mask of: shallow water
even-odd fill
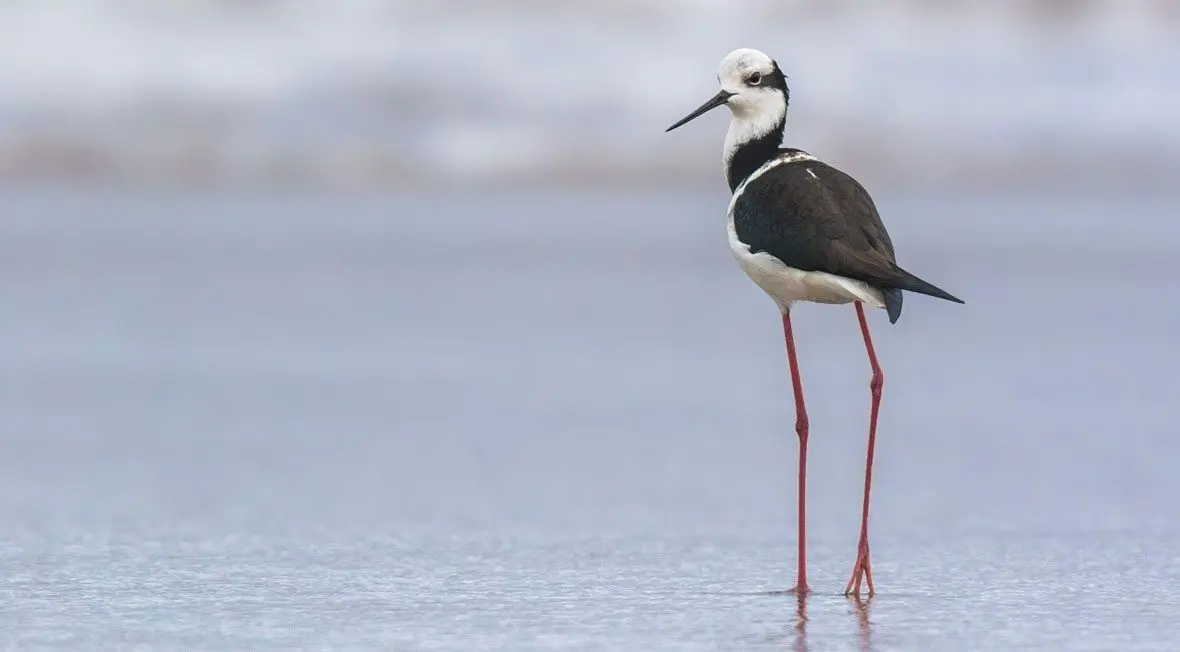
[[[878,595],[863,609],[837,595],[853,562],[868,399],[867,368],[852,309],[801,306],[795,322],[812,427],[809,485],[811,597],[802,624],[794,597],[768,594],[792,583],[795,444],[788,377],[774,308],[741,275],[724,244],[721,194],[454,198],[446,201],[378,197],[136,194],[98,190],[6,191],[0,194],[0,342],[0,643],[12,648],[319,649],[451,649],[1168,650],[1180,646],[1180,544],[1174,373],[1180,315],[1167,298],[1178,269],[1169,244],[1178,234],[1168,199],[881,199],[903,266],[967,300],[966,307],[910,296],[899,324],[871,316],[886,381],[874,487],[873,552]]]
[[[877,548],[882,594],[860,603],[824,590],[805,601],[764,591],[792,553],[781,538],[721,535],[592,538],[528,536],[385,537],[261,534],[182,538],[136,529],[119,538],[88,537],[39,543],[6,555],[16,571],[7,578],[9,596],[20,597],[7,634],[18,647],[48,645],[83,648],[135,645],[213,649],[338,648],[435,649],[780,649],[784,645],[813,650],[1029,649],[1164,650],[1176,645],[1175,620],[1180,603],[1171,590],[1179,579],[1174,539],[1115,535],[983,535],[890,540]],[[848,558],[821,540],[815,549],[816,583],[835,586]]]

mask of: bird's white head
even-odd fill
[[[724,157],[727,168],[737,149],[746,144],[758,141],[769,141],[775,149],[781,142],[789,100],[786,78],[774,60],[763,52],[748,48],[736,49],[724,57],[719,66],[718,77],[721,89],[715,96],[665,131],[670,131],[723,104],[731,110],[732,118],[726,139]]]

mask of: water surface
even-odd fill
[[[897,326],[873,313],[872,323],[886,378],[874,492],[873,551],[879,595],[864,608],[839,596],[854,557],[868,400],[868,366],[851,308],[799,307],[795,324],[812,427],[809,506],[813,597],[804,606],[777,594],[792,583],[795,444],[789,382],[775,308],[739,272],[724,244],[721,191],[694,195],[460,197],[444,201],[387,197],[143,194],[108,191],[5,191],[0,198],[0,446],[0,642],[12,648],[317,649],[453,649],[1166,650],[1180,647],[1180,546],[1174,375],[1180,314],[1168,300],[1178,268],[1170,245],[1180,234],[1167,199],[880,199],[903,265],[968,301],[964,307],[912,295]]]

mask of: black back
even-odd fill
[[[734,201],[733,210],[734,227],[739,240],[749,246],[752,253],[766,252],[790,267],[806,271],[821,271],[865,282],[883,290],[891,322],[896,322],[901,310],[901,290],[913,291],[961,303],[959,299],[901,269],[896,263],[893,245],[868,192],[852,177],[833,167],[816,160],[804,160],[774,166],[745,185]],[[784,154],[798,150],[784,150]]]

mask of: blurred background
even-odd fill
[[[1161,580],[1164,570],[1138,577],[1122,561],[1152,558],[1174,575],[1180,438],[1175,437],[1177,338],[1176,182],[1180,159],[1180,3],[1172,0],[874,0],[605,0],[598,2],[510,0],[2,0],[0,14],[0,548],[10,600],[0,613],[15,644],[144,642],[183,645],[301,642],[343,631],[336,644],[395,640],[401,616],[452,578],[493,574],[508,587],[534,569],[546,582],[596,582],[595,562],[560,557],[590,540],[593,560],[646,540],[651,582],[705,572],[728,590],[788,587],[793,566],[795,435],[789,380],[775,307],[741,274],[725,243],[721,147],[727,118],[719,110],[669,135],[662,130],[715,93],[717,62],[734,47],[757,47],[777,58],[793,90],[787,141],[855,175],[874,195],[905,268],[967,300],[965,307],[912,295],[897,326],[871,315],[886,379],[872,513],[878,586],[955,581],[939,554],[1036,570],[1064,558],[1091,572],[1089,587]],[[799,306],[795,321],[812,427],[810,497],[815,585],[841,585],[855,550],[869,397],[867,364],[852,308]],[[438,603],[413,616],[437,636],[471,636],[481,625],[457,619],[476,603]],[[317,602],[344,583],[355,593],[384,586],[384,603]],[[1075,600],[1060,632],[1106,613],[1100,603]],[[1144,637],[1159,633],[1135,609],[1117,616]],[[677,544],[714,546],[689,567]],[[1093,560],[1130,541],[1138,545],[1107,567]],[[117,627],[128,596],[149,596]],[[589,573],[552,579],[550,562]],[[536,541],[566,542],[532,558]],[[992,626],[959,634],[1000,637]]]
[[[3,120],[0,171],[4,179],[177,185],[419,188],[424,184],[640,186],[716,180],[718,128],[697,127],[674,139],[660,137],[660,128],[708,93],[720,57],[740,43],[771,51],[787,70],[796,93],[791,138],[896,189],[1039,189],[1080,184],[1170,186],[1179,149],[1175,119],[1180,103],[1175,77],[1180,4],[1166,0],[999,0],[992,2],[902,0],[867,3],[848,0],[531,2],[351,0],[218,0],[163,2],[120,0],[37,2],[10,0],[0,4],[6,51],[0,65]]]

